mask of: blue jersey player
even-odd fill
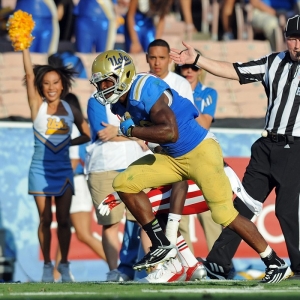
[[[92,75],[91,82],[98,88],[94,96],[102,105],[111,104],[112,111],[123,118],[119,128],[125,136],[138,138],[147,141],[160,144],[164,151],[158,154],[144,156],[131,164],[127,169],[116,176],[113,182],[113,189],[118,192],[121,199],[148,235],[152,244],[149,252],[138,262],[132,267],[137,270],[154,266],[159,263],[164,263],[157,275],[167,272],[175,279],[184,280],[182,267],[176,258],[177,252],[176,247],[168,240],[153,213],[149,199],[143,190],[147,188],[165,185],[184,180],[191,179],[199,186],[212,213],[212,217],[215,222],[228,227],[237,233],[262,257],[269,246],[252,222],[239,214],[233,205],[231,187],[223,167],[223,158],[221,148],[213,134],[199,125],[196,120],[198,111],[189,100],[182,97],[162,80],[150,74],[142,74],[136,75],[132,59],[126,52],[119,50],[109,50],[98,55],[92,65]],[[266,263],[268,270],[272,268],[272,274],[276,273],[281,274],[282,270],[278,268],[274,268]],[[160,282],[158,276],[153,276],[152,282]],[[274,252],[276,259],[289,268]],[[284,280],[285,276],[278,276],[277,282]]]

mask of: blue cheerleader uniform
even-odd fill
[[[71,109],[68,103],[62,100],[61,101],[68,114],[63,116],[47,114],[48,103],[44,101],[40,108],[37,116],[33,123],[34,137],[34,152],[29,172],[29,194],[37,196],[59,196],[63,195],[67,187],[71,186],[74,195],[73,172],[69,155],[69,150],[71,138],[72,128],[74,121],[74,117]]]

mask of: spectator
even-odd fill
[[[156,39],[150,43],[147,49],[146,58],[150,68],[150,72],[154,74],[165,81],[171,88],[176,90],[180,95],[188,99],[194,104],[192,89],[188,81],[181,76],[169,70],[169,66],[172,62],[169,56],[170,48],[169,44],[165,40],[161,39]],[[182,216],[180,222],[179,229],[187,244],[193,253],[193,246],[190,238],[189,231],[189,216]],[[178,192],[176,189],[175,192],[173,187],[172,195],[176,197]]]
[[[120,248],[120,244],[118,236],[120,222],[123,217],[125,208],[124,204],[114,208],[109,216],[102,216],[98,211],[98,206],[106,196],[113,192],[112,183],[115,176],[123,169],[136,159],[148,153],[148,148],[143,141],[137,140],[132,140],[118,134],[118,128],[120,121],[117,117],[111,113],[109,108],[100,105],[94,97],[91,97],[88,102],[88,107],[87,112],[91,131],[92,143],[87,148],[87,157],[86,161],[85,172],[88,176],[88,185],[96,211],[98,224],[102,225],[102,242],[109,269],[106,281],[123,281],[132,280],[134,276],[134,271],[131,267],[136,258],[139,245],[139,240],[137,236],[137,232],[138,226],[131,214],[126,213],[127,224],[125,225],[126,235],[132,235],[132,238],[125,240],[129,249],[136,249],[136,252],[128,251],[126,258],[121,251],[122,257],[121,264],[118,269],[118,261]]]
[[[106,260],[105,254],[103,248],[102,242],[94,236],[91,231],[91,213],[93,205],[92,201],[83,170],[87,144],[82,144],[80,145],[71,147],[69,152],[70,154],[71,162],[74,175],[74,181],[75,195],[73,195],[70,210],[70,215],[72,226],[74,227],[77,238],[79,241],[85,244],[101,258]],[[68,104],[75,107],[82,112],[79,101],[76,95],[72,93],[66,94],[65,100]],[[60,248],[58,248],[55,262],[54,273],[54,278],[56,282],[59,278],[60,274],[57,269],[61,256]],[[72,134],[73,139],[81,135],[80,133],[75,125],[73,125]]]
[[[32,32],[34,39],[30,48],[30,52],[45,53],[49,55],[57,52],[59,39],[59,27],[57,14],[57,10],[55,5],[54,0],[17,0],[16,4],[15,11],[20,10],[28,13],[32,15],[35,25],[34,29]]]
[[[155,39],[161,38],[163,33],[165,22],[165,17],[169,11],[173,0],[146,0],[146,1],[130,0],[128,11],[125,18],[125,30],[124,34],[125,38],[125,48],[127,52],[134,53],[146,52],[149,44]],[[159,17],[155,26],[154,17]]]
[[[237,0],[224,0],[222,6],[221,13],[221,17],[223,33],[222,39],[225,41],[232,40],[234,39],[233,27],[232,27],[234,11],[234,7]]]
[[[213,40],[218,40],[219,11],[220,9],[219,0],[200,0],[196,1],[192,0],[180,0],[180,5],[183,17],[186,27],[186,39],[190,40],[193,39],[193,35],[199,31],[206,36],[209,37]],[[201,25],[198,21],[201,20]],[[201,14],[198,13],[201,11]]]
[[[275,1],[265,0],[249,0],[249,1],[253,8],[252,17],[252,21],[251,23],[254,30],[262,31],[265,37],[270,43],[271,49],[274,51],[280,51],[283,49],[278,49],[277,45],[276,36],[276,30],[279,29],[280,31],[280,35],[282,35],[282,30],[279,23],[278,15],[284,15],[285,17],[289,17],[299,13],[297,4],[297,0],[287,0],[283,1],[279,0]]]
[[[75,39],[76,51],[83,53],[102,52],[109,49],[113,49],[115,44],[117,27],[115,10],[114,9],[114,5],[115,1],[111,0],[100,1],[94,0],[79,0],[79,1],[74,10],[75,20]]]
[[[197,30],[194,24],[192,13],[192,0],[180,0],[180,7],[182,12],[184,23],[185,21],[185,27],[186,37],[188,40],[192,39],[192,35],[197,32]]]

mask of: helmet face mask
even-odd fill
[[[108,50],[98,55],[94,61],[92,67],[92,76],[90,82],[97,88],[97,92],[93,94],[97,101],[104,105],[116,103],[122,95],[129,91],[136,74],[134,64],[132,58],[125,52],[121,50]],[[108,79],[114,84],[104,90],[100,90],[100,83],[103,81]]]

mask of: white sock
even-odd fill
[[[264,252],[260,253],[259,254],[261,258],[264,258],[268,256],[272,253],[272,248],[268,245]]]
[[[181,235],[177,238],[177,242],[178,254],[179,258],[183,266],[187,267],[191,267],[195,265],[198,261],[189,248],[184,239],[182,235]]]
[[[181,219],[181,215],[170,213],[169,212],[166,228],[165,234],[168,239],[172,245],[176,245],[178,229],[179,227],[179,223]]]

